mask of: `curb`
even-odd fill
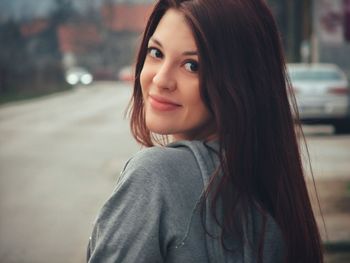
[[[331,241],[325,242],[324,241],[323,246],[326,252],[333,253],[345,252],[349,252],[350,254],[350,240],[346,240],[344,241]]]

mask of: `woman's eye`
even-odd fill
[[[150,47],[149,49],[148,47],[148,52],[151,57],[157,58],[161,58],[162,56],[162,55],[161,51],[156,48],[154,48]]]
[[[198,62],[194,61],[189,61],[185,63],[184,66],[187,71],[194,73],[198,72],[198,66],[199,68]]]

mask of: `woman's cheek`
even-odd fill
[[[152,81],[152,71],[150,66],[145,62],[145,63],[142,70],[140,74],[140,82],[142,90],[144,90],[148,88]]]

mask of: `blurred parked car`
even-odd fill
[[[330,124],[334,125],[336,133],[346,133],[350,132],[350,92],[349,83],[345,74],[339,67],[333,64],[288,64],[287,67],[296,100],[300,118],[302,122],[310,124]]]
[[[75,67],[67,70],[65,74],[66,81],[71,85],[75,85],[79,84],[88,85],[92,83],[93,79],[93,78],[92,74],[87,71],[86,69],[79,67]]]
[[[134,70],[133,66],[125,66],[123,67],[122,67],[118,74],[118,79],[121,81],[130,82],[134,81]]]

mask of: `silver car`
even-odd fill
[[[345,74],[339,67],[333,64],[288,64],[287,66],[289,75],[294,92],[301,121],[310,124],[330,124],[334,125],[336,133],[346,133],[350,132],[350,92],[349,83]]]

